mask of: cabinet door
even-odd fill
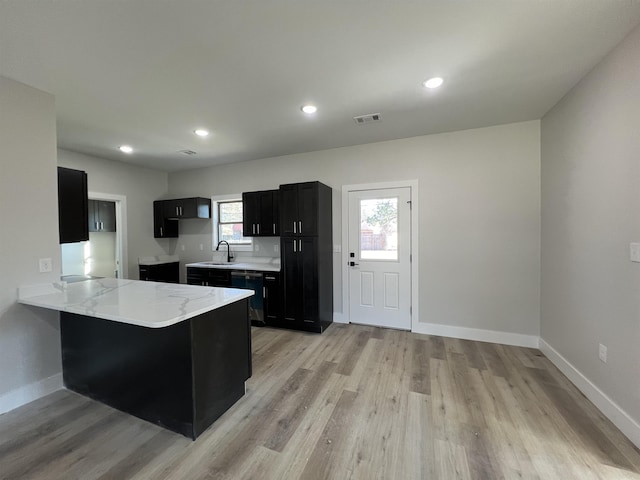
[[[264,310],[264,315],[265,323],[270,324],[275,324],[279,321],[281,316],[280,309],[280,290],[279,273],[264,272],[263,276],[264,296],[263,294]]]
[[[58,167],[58,196],[59,218],[59,237],[60,243],[71,243],[89,240],[88,229],[88,201],[87,176],[85,172],[61,167]]]
[[[280,235],[285,236],[297,234],[298,228],[297,222],[299,221],[298,216],[298,188],[297,184],[290,184],[288,185],[281,185],[279,191],[280,232]]]
[[[318,235],[318,186],[317,182],[310,182],[304,183],[298,185],[298,235]]]
[[[178,237],[178,220],[174,219],[168,219],[165,217],[166,209],[165,201],[154,201],[154,238],[173,238]]]
[[[301,317],[304,322],[311,323],[316,322],[319,317],[319,296],[318,273],[318,244],[317,237],[300,237],[298,240],[297,254],[299,258],[300,271],[298,275],[301,288],[302,308]]]
[[[95,200],[88,200],[88,232],[95,232],[99,231],[99,215],[97,203]]]
[[[299,279],[299,258],[297,251],[298,239],[290,237],[281,237],[281,264],[282,286],[282,318],[287,322],[298,322],[300,317],[301,305],[301,283]]]
[[[104,201],[95,201],[97,208],[98,214],[97,219],[100,224],[100,231],[107,232],[116,232],[115,203],[116,202]]]
[[[259,232],[259,236],[271,236],[275,235],[275,224],[277,220],[273,215],[274,191],[264,191],[262,192],[258,192],[259,214],[258,218]]]
[[[163,200],[164,214],[164,218],[172,219],[181,218],[180,209],[181,205],[179,200]]]
[[[246,192],[242,194],[243,208],[243,236],[248,237],[257,236],[257,225],[259,213],[259,192]]]

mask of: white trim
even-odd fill
[[[218,242],[218,210],[217,203],[221,202],[238,200],[242,200],[242,193],[237,194],[215,195],[211,197],[212,207],[211,217],[212,219],[212,250],[214,253]],[[232,244],[231,247],[232,252],[254,252],[254,243],[252,237],[247,237],[251,239],[251,243],[242,245]]]
[[[417,323],[412,331],[416,333],[471,340],[532,348],[538,348],[539,344],[539,337],[534,335],[527,335],[508,332],[453,326],[428,323]]]
[[[349,192],[356,191],[393,188],[410,188],[411,208],[411,253],[412,257],[411,268],[411,306],[412,310],[411,321],[411,331],[415,331],[419,322],[419,277],[418,273],[419,257],[419,216],[418,179],[375,183],[348,185],[342,185],[342,313],[342,323],[350,323],[349,302],[349,274],[347,265],[348,261],[348,231],[349,227],[348,202]]]
[[[0,415],[26,404],[38,399],[63,388],[62,372],[52,376],[18,388],[0,396]]]
[[[121,278],[125,279],[129,278],[128,271],[129,267],[128,262],[127,231],[127,211],[126,196],[114,194],[95,192],[88,192],[88,198],[91,200],[102,200],[115,202],[116,210],[116,243],[117,259],[119,263],[118,270]]]
[[[615,426],[621,430],[639,449],[640,447],[640,425],[627,413],[566,359],[542,338],[540,338],[540,350]]]

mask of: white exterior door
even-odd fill
[[[349,315],[351,323],[356,323],[407,330],[411,330],[411,191],[409,187],[354,191],[349,191],[348,208]]]

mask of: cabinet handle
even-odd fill
[[[301,234],[302,234],[302,224],[300,220],[298,223],[299,224],[298,233]]]
[[[299,240],[299,252],[302,252],[302,240]]]
[[[100,222],[100,229],[103,230],[104,230],[104,223],[102,222]]]
[[[273,233],[275,236],[276,232],[276,225],[277,224],[273,223]]]
[[[294,220],[293,225],[293,232],[294,234],[297,233],[296,228],[296,223]]]
[[[297,252],[297,245],[296,245],[297,243],[295,239],[294,238],[293,247],[293,251],[294,253]]]
[[[160,237],[163,237],[163,227],[160,227]]]
[[[259,236],[260,232],[260,224],[257,224],[257,233]]]
[[[255,224],[252,224],[252,234],[256,235],[255,234]]]
[[[98,222],[94,222],[95,229],[98,230]]]
[[[263,298],[267,298],[266,287],[263,287]]]

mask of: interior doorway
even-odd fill
[[[62,276],[67,278],[80,277],[128,278],[128,266],[126,237],[126,197],[119,195],[89,192],[88,224],[89,228],[89,241],[62,245]]]

